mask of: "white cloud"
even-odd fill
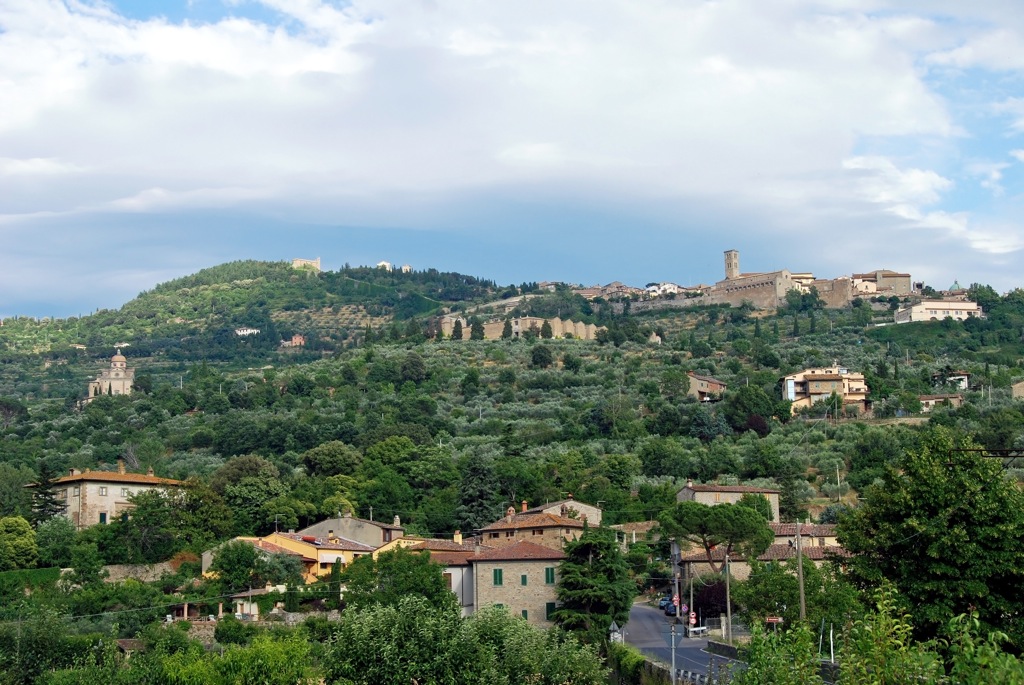
[[[1010,156],[1020,162],[1024,162],[1024,149],[1016,149],[1009,152]]]

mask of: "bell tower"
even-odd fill
[[[726,280],[732,280],[738,278],[740,275],[739,258],[739,252],[736,250],[728,250],[724,252],[725,260],[725,276]]]

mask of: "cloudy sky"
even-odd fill
[[[390,261],[486,276],[502,283],[539,280],[707,283],[721,278],[723,250],[739,249],[744,272],[787,268],[829,277],[877,268],[903,269],[938,287],[980,281],[1004,290],[1024,284],[1019,264],[1024,260],[1024,17],[1019,0],[357,0],[0,0],[0,314],[71,315],[120,304],[156,283],[231,259],[322,257],[325,268]]]

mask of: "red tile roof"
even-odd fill
[[[567,518],[559,515],[547,513],[534,514],[528,513],[519,513],[514,516],[511,522],[505,517],[481,529],[485,531],[508,530],[515,530],[535,528],[567,527],[578,528],[584,528],[584,522],[580,520]]]
[[[508,561],[557,560],[565,559],[565,554],[559,550],[553,549],[527,541],[520,541],[508,546],[491,549],[469,557],[469,562],[496,561]]]
[[[695,492],[721,492],[744,493],[773,494],[779,494],[781,490],[751,486],[727,485],[714,485],[716,484],[706,485],[688,484],[684,489],[689,489]]]
[[[373,552],[375,548],[358,542],[339,537],[336,537],[330,540],[322,538],[294,533],[275,533],[280,536],[298,542],[312,546],[319,549],[352,551],[363,552]],[[313,538],[311,541],[305,538]]]
[[[145,474],[98,471],[87,470],[82,473],[62,477],[52,482],[59,484],[78,482],[100,482],[176,486],[180,486],[183,482],[176,480],[157,477]]]
[[[850,553],[840,546],[834,545],[812,546],[803,547],[801,551],[809,560],[824,560],[831,556],[850,557]],[[760,562],[777,561],[795,558],[796,554],[795,546],[787,544],[773,544],[762,554],[757,557]],[[698,562],[707,561],[707,556],[702,548],[680,556],[680,562]],[[711,558],[718,563],[724,561],[725,547],[719,547],[711,550]],[[734,558],[733,561],[743,561],[743,558]]]
[[[801,527],[801,535],[812,537],[834,537],[836,526],[831,524],[803,524]],[[769,525],[776,537],[796,537],[796,523],[780,523],[770,522]]]

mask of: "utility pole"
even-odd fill
[[[726,551],[725,559],[726,581],[726,603],[727,615],[726,638],[727,641],[731,646],[732,642],[732,631],[731,608],[730,576],[731,574],[729,564],[729,555]]]
[[[801,523],[798,519],[796,526],[797,540],[796,548],[797,554],[797,568],[799,591],[799,617],[802,622],[806,619],[806,614],[804,580],[802,562]]]
[[[674,588],[673,597],[675,608],[675,619],[673,626],[678,622],[680,617],[679,586],[679,572],[678,563],[680,554],[680,550],[676,541],[672,539],[671,543],[673,578],[673,582]]]
[[[671,681],[672,685],[677,685],[676,668],[676,624],[673,622],[670,629],[671,639]],[[678,605],[677,607],[677,615],[678,613]]]

